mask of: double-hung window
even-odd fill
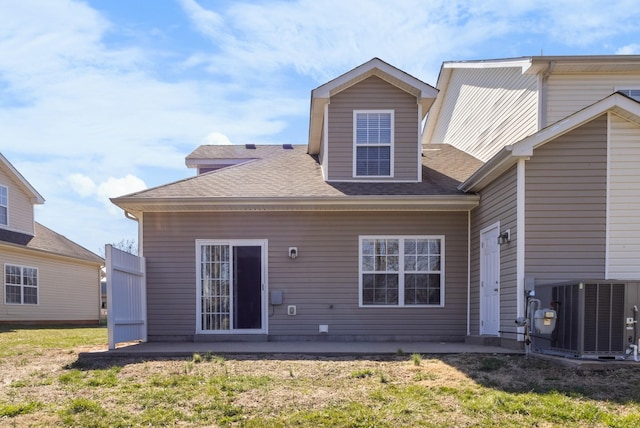
[[[373,237],[360,237],[359,249],[360,271],[360,306],[444,306],[444,236]]]
[[[6,186],[0,185],[0,225],[8,225],[8,189]]]
[[[36,268],[5,264],[5,304],[38,304],[38,269]]]
[[[354,129],[354,177],[393,177],[393,168],[394,114],[394,110],[356,110],[353,117]]]

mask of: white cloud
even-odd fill
[[[93,180],[85,175],[76,173],[77,174],[71,174],[68,178],[68,182],[73,190],[81,196],[87,197],[95,194],[97,187]]]
[[[640,44],[636,43],[632,44],[630,44],[622,47],[618,49],[615,53],[621,55],[636,55],[640,54]]]
[[[209,134],[208,134],[205,140],[205,143],[211,145],[230,145],[232,144],[228,137],[225,135],[221,133],[217,132],[213,132]]]
[[[97,0],[0,0],[0,149],[48,201],[41,214],[55,219],[54,227],[74,213],[82,216],[69,227],[70,231],[83,222],[95,230],[111,220],[107,214],[117,209],[107,199],[141,189],[145,183],[154,187],[192,174],[184,165],[184,157],[201,143],[305,143],[308,134],[309,90],[376,56],[434,85],[442,61],[529,55],[585,53],[640,53],[636,0],[615,0],[600,8],[582,0],[517,0],[506,2],[480,2],[473,0],[400,0],[395,2],[366,0],[313,0],[235,1],[179,0],[185,15],[175,14],[165,22],[192,38],[175,39],[179,52],[168,43],[160,46],[154,42],[173,31],[161,26],[143,34],[129,34],[137,18],[157,12],[155,3],[139,2],[130,8],[150,8],[128,16],[125,12],[109,13],[112,2]],[[115,236],[107,242],[120,241],[124,236]],[[80,201],[67,199],[80,194]]]
[[[88,176],[79,173],[75,173],[67,176],[67,181],[74,191],[83,197],[92,197],[96,200],[102,203],[113,213],[117,213],[121,210],[111,203],[109,198],[121,196],[143,190],[147,188],[145,182],[140,178],[130,174],[120,178],[110,177],[101,183],[97,184]]]
[[[140,191],[146,189],[147,187],[144,181],[137,177],[132,175],[127,175],[127,176],[120,178],[109,177],[107,180],[98,185],[97,190],[97,195],[101,198],[107,199],[114,197],[121,196]]]

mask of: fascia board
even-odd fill
[[[376,197],[324,198],[224,198],[217,199],[187,198],[171,198],[150,200],[142,198],[111,198],[112,203],[127,211],[135,213],[147,212],[232,211],[401,211],[467,211],[477,206],[480,198],[476,195],[445,196],[437,195],[408,197],[383,196]]]
[[[426,114],[428,111],[428,116],[424,126],[421,141],[423,145],[431,143],[436,124],[439,118],[444,99],[447,95],[448,88],[452,73],[453,72],[451,68],[446,68],[442,67],[438,79],[436,88],[440,91],[432,106],[429,110],[422,110]]]
[[[452,61],[443,63],[442,69],[453,69],[457,68],[472,69],[509,68],[522,68],[523,73],[531,67],[532,60],[530,56],[525,58],[502,59],[494,60],[462,61]]]
[[[512,156],[531,156],[534,149],[564,134],[573,130],[610,110],[616,111],[620,109],[637,116],[640,118],[640,104],[620,94],[613,94],[555,123],[533,135],[524,139],[512,146]]]
[[[346,73],[320,86],[312,91],[312,98],[330,98],[333,90],[345,85],[349,86],[350,81],[357,83],[359,77],[375,69],[419,90],[420,92],[420,98],[435,98],[438,92],[434,87],[412,76],[407,73],[392,66],[377,58],[375,58],[361,65]]]
[[[308,154],[314,155],[319,153],[322,142],[322,132],[324,116],[324,106],[329,102],[329,98],[313,98],[313,95],[311,99],[310,116],[309,133]]]
[[[510,146],[506,146],[463,183],[458,188],[463,191],[477,191],[516,163],[519,158],[528,158],[532,156],[535,149],[571,131],[592,120],[608,111],[611,111],[623,117],[622,112],[637,118],[640,124],[640,103],[620,94],[615,93],[532,135]]]
[[[35,204],[44,204],[45,200],[36,190],[22,175],[0,152],[0,160],[5,167],[9,170],[11,174],[15,176],[26,191],[31,194],[31,202]]]
[[[464,182],[458,186],[458,189],[465,192],[476,192],[482,189],[487,184],[505,172],[517,162],[517,158],[511,155],[512,146],[507,146],[502,149],[481,167]]]

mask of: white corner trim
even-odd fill
[[[611,116],[612,112],[607,112],[607,145],[606,182],[606,192],[605,223],[605,256],[604,279],[609,279],[610,265],[610,221],[611,209],[610,205],[611,185]]]
[[[517,182],[516,205],[516,229],[517,233],[516,246],[517,257],[516,258],[516,274],[517,278],[516,297],[516,317],[522,317],[525,313],[525,298],[524,291],[525,269],[525,175],[525,159],[518,159],[517,164]],[[517,335],[518,341],[523,341],[525,337],[521,334]],[[518,327],[518,333],[524,333],[524,328]]]

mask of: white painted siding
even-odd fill
[[[33,205],[28,197],[17,184],[14,178],[0,169],[0,185],[8,187],[8,197],[9,201],[8,212],[8,218],[9,222],[8,226],[3,226],[10,230],[33,235],[34,233],[34,214]]]
[[[493,69],[453,69],[447,92],[447,97],[444,101],[431,143],[443,143],[452,145],[484,161],[490,158],[505,145],[512,144],[537,131],[537,76],[522,75],[520,68],[497,68]]]
[[[100,309],[99,268],[95,264],[80,262],[73,262],[65,259],[27,251],[20,251],[0,246],[0,267],[4,276],[4,264],[10,264],[38,268],[38,305],[5,305],[4,279],[1,284],[2,292],[0,299],[0,322],[29,322],[40,321],[49,322],[53,321],[62,322],[98,322]]]
[[[582,74],[552,74],[547,81],[547,125],[552,124],[608,96],[618,89],[629,88],[640,88],[640,76],[636,74]]]
[[[638,220],[640,216],[640,176],[638,168],[640,161],[640,127],[617,116],[609,113],[609,189],[608,218],[608,278],[619,279],[632,279],[636,280],[640,278],[640,224]]]

